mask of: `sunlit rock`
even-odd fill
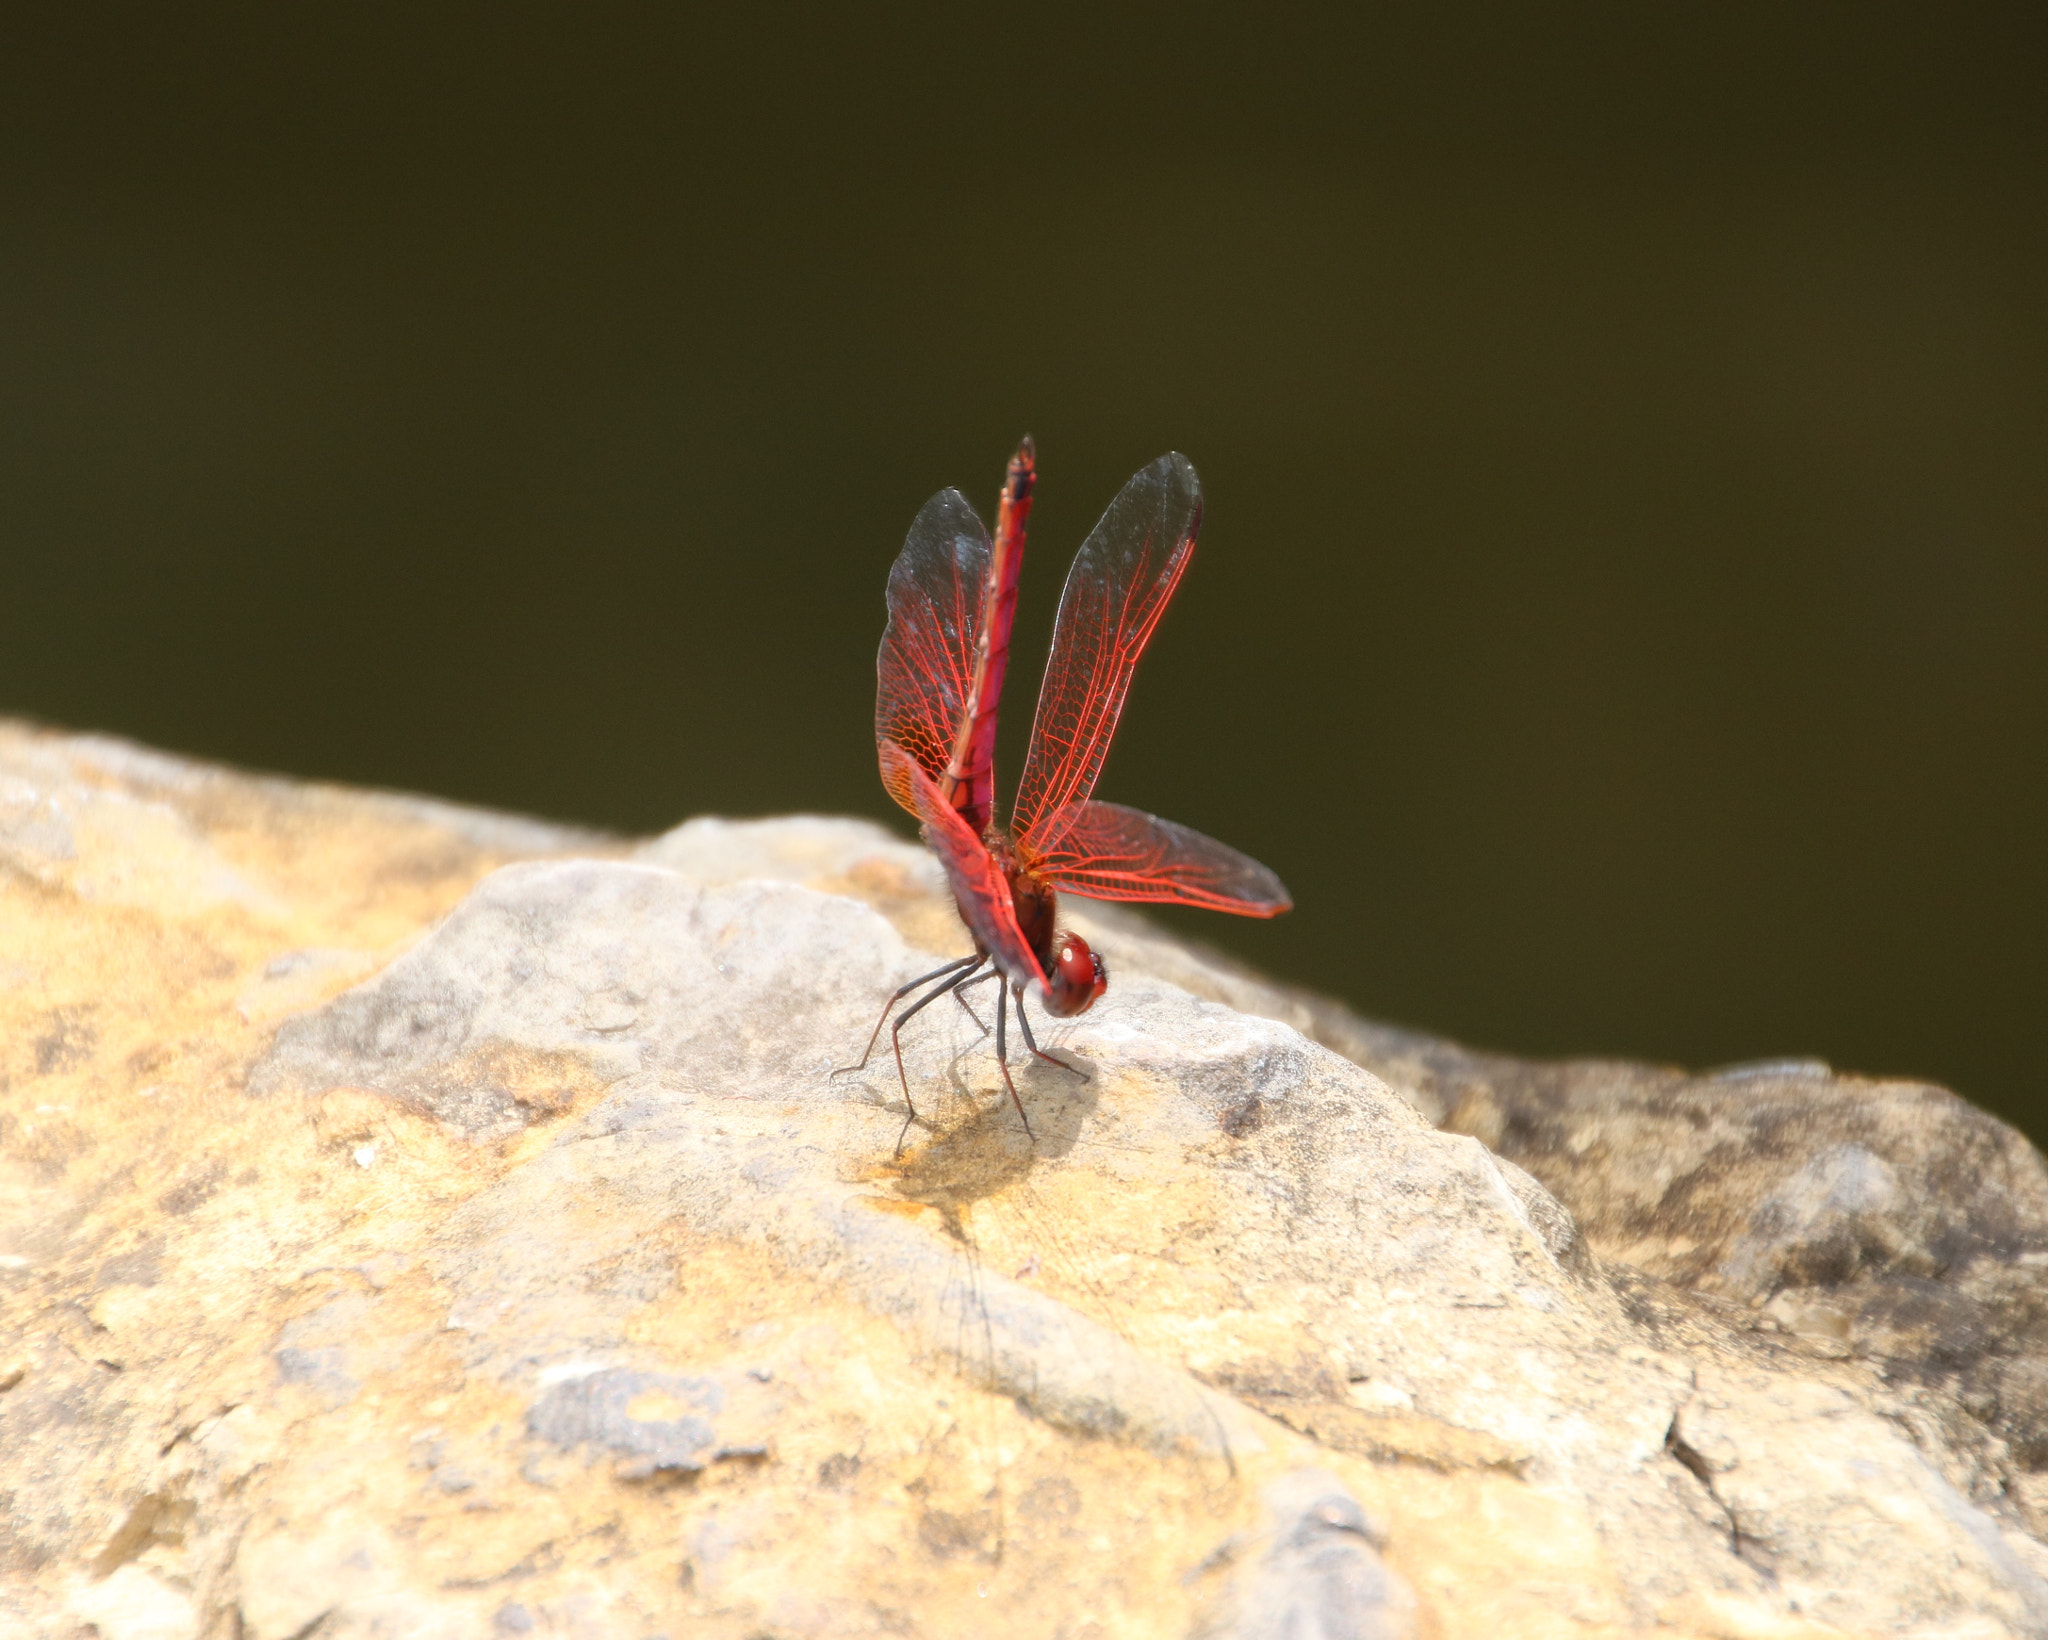
[[[2048,1557],[2030,1522],[2048,1375],[2032,1319],[2046,1252],[2039,1157],[2016,1134],[1943,1094],[1783,1067],[1720,1081],[1631,1066],[1532,1066],[1381,1027],[1175,944],[1131,916],[1074,908],[1115,978],[1097,1007],[1040,1035],[1087,1077],[1019,1059],[1027,1138],[968,1010],[935,1006],[903,1034],[913,1125],[887,1051],[847,1076],[887,991],[964,944],[935,869],[916,845],[854,820],[695,821],[643,846],[407,798],[257,780],[103,742],[0,726],[0,1632],[52,1636],[1110,1634],[1191,1636],[2048,1632]]]

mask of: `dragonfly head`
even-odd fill
[[[1063,1017],[1077,1015],[1087,1010],[1107,987],[1107,972],[1103,961],[1080,936],[1070,933],[1060,936],[1047,976],[1047,1008],[1052,1014]]]

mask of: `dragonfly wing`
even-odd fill
[[[1288,910],[1293,902],[1283,884],[1270,869],[1248,856],[1194,830],[1118,804],[1090,801],[1060,811],[1040,826],[1050,840],[1048,848],[1030,850],[1031,869],[1055,887],[1085,897],[1104,900],[1185,904],[1248,916],[1271,917]]]
[[[1200,484],[1186,457],[1170,452],[1140,471],[1122,489],[1076,556],[1063,593],[1015,811],[1014,828],[1025,841],[1041,820],[1088,799],[1101,771],[1135,667],[1191,557],[1201,513]]]
[[[949,488],[932,497],[919,512],[892,567],[887,588],[888,621],[877,660],[878,685],[875,724],[883,781],[891,796],[907,811],[919,813],[913,794],[886,750],[893,742],[933,781],[944,775],[970,694],[992,552],[986,530],[964,496]]]
[[[1045,975],[1019,929],[1009,884],[982,841],[944,797],[936,783],[909,752],[886,739],[879,748],[884,782],[894,792],[899,785],[912,796],[911,809],[923,823],[925,839],[943,863],[963,921],[998,968],[1013,981],[1034,980],[1043,988]]]

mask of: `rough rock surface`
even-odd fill
[[[904,1038],[920,1119],[905,1145],[893,1065],[833,1080],[889,987],[964,943],[924,852],[859,821],[695,822],[643,846],[437,804],[231,775],[106,741],[0,729],[0,1634],[56,1637],[957,1634],[1274,1636],[2048,1634],[2048,1565],[2031,1488],[2048,1451],[2043,1163],[2019,1136],[1941,1091],[1790,1066],[1703,1078],[1641,1065],[1529,1065],[1374,1025],[1167,940],[1134,918],[1075,908],[1113,964],[1109,996],[1047,1041],[1090,1072],[1019,1071],[1037,1139],[1023,1136],[967,1013],[933,1008]]]

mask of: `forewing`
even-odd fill
[[[1186,904],[1248,916],[1271,917],[1290,909],[1292,902],[1283,884],[1268,867],[1234,849],[1191,829],[1119,804],[1089,801],[1059,812],[1042,828],[1053,841],[1049,850],[1030,852],[1031,869],[1059,889],[1100,900]]]
[[[923,823],[925,839],[944,865],[961,914],[976,939],[1003,973],[1014,979],[1032,979],[1044,986],[1044,974],[1018,926],[1009,884],[981,840],[945,800],[932,778],[905,749],[886,739],[879,746],[884,782],[894,792],[899,782],[912,799],[908,806]]]
[[[891,570],[887,587],[888,621],[877,660],[878,686],[875,721],[878,750],[894,742],[932,779],[943,774],[968,699],[990,565],[990,542],[982,522],[959,491],[947,489],[932,497],[920,511]],[[880,759],[884,785],[903,808],[918,814],[913,794],[884,751]]]
[[[1201,513],[1200,482],[1187,458],[1172,452],[1149,465],[1127,482],[1078,553],[1064,588],[1012,826],[1027,844],[1043,819],[1088,799],[1100,774],[1137,661],[1156,627],[1192,553]]]

